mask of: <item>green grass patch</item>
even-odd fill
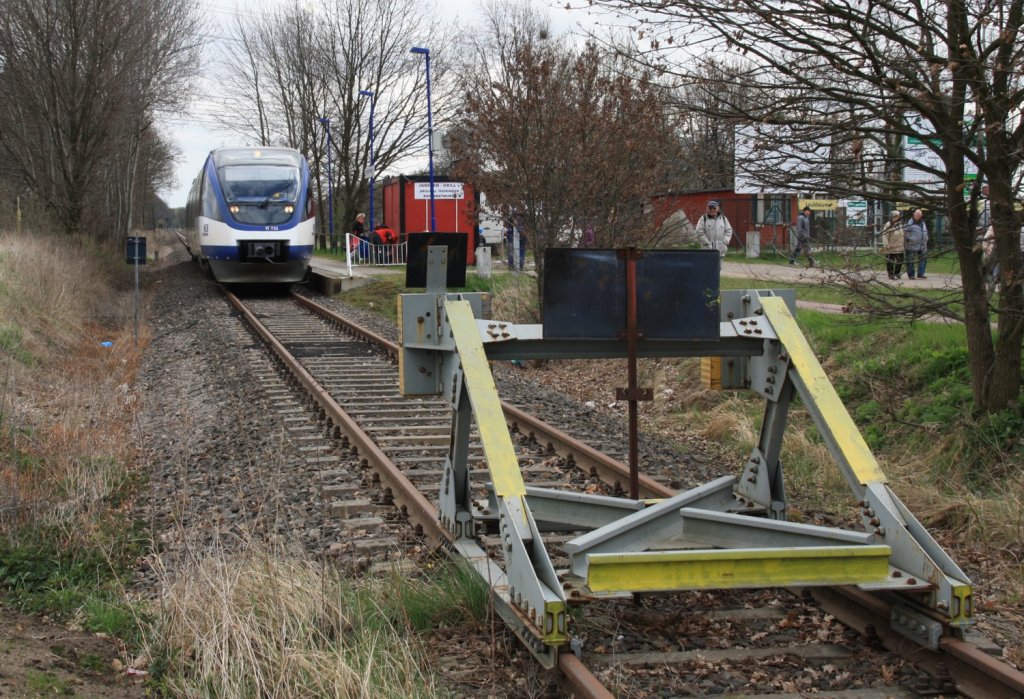
[[[1005,487],[1002,477],[1020,477],[1020,464],[1024,463],[1024,397],[1017,406],[983,418],[974,417],[965,332],[963,326],[921,323],[911,325],[876,322],[862,322],[846,317],[803,311],[798,317],[843,401],[855,419],[870,446],[896,460],[900,454],[928,455],[932,481],[958,486],[965,485],[982,495],[992,495]],[[1009,472],[1016,463],[1016,476]]]
[[[470,272],[463,288],[449,290],[453,292],[473,292],[488,293],[492,295],[492,317],[517,322],[536,322],[536,280],[526,275],[512,274],[496,274],[488,279]],[[424,289],[407,289],[404,285],[404,278],[396,275],[383,275],[364,285],[341,293],[337,297],[354,306],[368,310],[397,323],[398,308],[397,297],[405,293],[422,293]]]
[[[820,303],[844,304],[850,301],[850,295],[839,290],[817,284],[797,284],[790,282],[783,282],[724,276],[720,278],[720,289],[725,290],[750,289],[796,289],[798,301],[810,301]]]
[[[70,683],[50,673],[43,672],[32,670],[26,672],[26,682],[29,689],[38,695],[48,696],[53,695],[57,696],[70,695],[74,693],[73,689]]]
[[[0,353],[6,353],[22,364],[29,366],[33,366],[35,362],[35,358],[23,345],[24,338],[21,329],[16,326],[8,324],[0,324]]]
[[[88,631],[106,633],[131,643],[139,641],[141,609],[129,603],[122,592],[129,581],[131,565],[142,550],[141,540],[130,526],[111,521],[107,526],[100,527],[89,541],[74,541],[57,531],[21,531],[0,541],[0,596],[6,604],[23,612],[47,615],[61,622],[75,621]]]
[[[463,625],[467,622],[479,622],[486,617],[489,598],[489,593],[478,574],[465,564],[447,559],[441,559],[428,565],[429,578],[410,578],[397,574],[384,584],[384,594],[378,596],[383,603],[379,608],[396,622],[404,621],[413,631],[426,632],[439,627]]]

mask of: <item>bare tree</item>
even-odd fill
[[[790,189],[827,192],[839,196],[857,195],[942,211],[959,261],[974,405],[980,413],[994,412],[1015,404],[1020,394],[1022,343],[1024,336],[1024,288],[1019,250],[1020,222],[1014,211],[1024,142],[1022,63],[1024,6],[1023,0],[938,0],[923,4],[879,0],[869,3],[814,0],[799,3],[756,0],[664,2],[652,0],[595,0],[591,5],[630,13],[650,47],[643,61],[684,84],[698,80],[697,68],[711,56],[735,55],[745,62],[745,69],[730,76],[755,98],[745,108],[725,110],[725,117],[746,119],[766,144],[763,153],[791,153],[760,172],[764,179]],[[982,182],[988,182],[1002,284],[997,308],[989,309],[980,245],[976,244],[977,203]],[[925,156],[912,159],[897,146],[913,137]],[[991,310],[997,313],[998,331],[994,340],[989,323]]]
[[[376,101],[373,148],[376,171],[384,171],[426,147],[426,105],[425,74],[422,64],[410,59],[409,49],[415,45],[431,48],[431,74],[436,122],[445,120],[443,102],[435,98],[445,91],[445,54],[450,40],[448,29],[439,24],[431,5],[413,0],[324,0],[315,8],[286,8],[254,21],[239,21],[224,60],[224,75],[238,73],[228,99],[245,107],[225,119],[225,125],[240,135],[300,149],[309,157],[324,203],[328,191],[333,193],[336,216],[348,225],[368,201],[368,185],[365,173],[369,164],[368,120],[369,102],[360,92],[371,91]],[[327,183],[327,141],[320,119],[329,119],[332,146],[333,182]]]
[[[674,106],[678,113],[680,122],[681,154],[673,174],[676,186],[685,191],[699,191],[731,188],[733,183],[736,115],[749,110],[750,95],[742,83],[732,77],[743,68],[739,62],[724,62],[715,57],[696,68],[694,80],[683,83],[676,92],[677,102]]]
[[[674,134],[673,120],[665,115],[666,93],[647,72],[633,70],[613,53],[600,51],[593,42],[577,49],[566,40],[553,37],[545,19],[526,5],[488,4],[487,29],[475,46],[474,61],[461,71],[460,86],[464,96],[463,111],[451,144],[456,171],[487,193],[488,200],[524,224],[537,264],[539,289],[543,287],[543,250],[551,245],[576,243],[585,232],[594,245],[611,247],[649,243],[655,234],[644,218],[643,200],[652,190],[665,186]]]
[[[0,18],[0,150],[7,174],[28,188],[52,212],[66,233],[101,232],[109,236],[124,235],[131,223],[132,202],[142,135],[149,129],[154,109],[174,103],[195,71],[194,51],[197,19],[193,5],[187,0],[9,0]]]

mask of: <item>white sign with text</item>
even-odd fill
[[[434,182],[434,199],[448,199],[459,200],[464,199],[464,184],[461,182]],[[429,200],[431,197],[431,187],[429,182],[414,182],[414,198],[418,200]]]

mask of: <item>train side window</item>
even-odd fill
[[[306,208],[304,220],[307,220],[315,216],[315,202],[313,194],[312,186],[308,186],[306,194]]]
[[[221,213],[217,200],[216,193],[209,178],[204,171],[203,178],[202,211],[202,216],[218,221],[223,221],[224,219]]]

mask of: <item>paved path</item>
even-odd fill
[[[750,263],[727,260],[722,263],[722,276],[741,277],[772,281],[810,283],[823,281],[829,276],[829,270],[820,268],[808,268],[801,265]],[[926,278],[910,280],[904,275],[898,280],[887,280],[884,269],[868,270],[860,273],[863,278],[907,288],[955,289],[960,287],[960,275],[936,274],[926,274]]]

